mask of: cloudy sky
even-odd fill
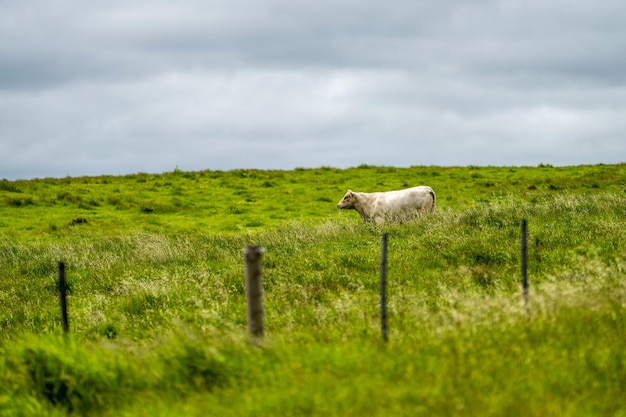
[[[191,170],[251,168],[282,169],[328,166],[343,168],[364,164],[398,166],[427,165],[567,165],[626,162],[626,2],[622,0],[504,0],[500,1],[422,0],[213,0],[163,1],[1,0],[0,5],[0,178],[29,178]]]

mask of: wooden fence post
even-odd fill
[[[63,329],[66,334],[69,332],[69,324],[67,308],[67,287],[65,277],[65,265],[62,261],[58,263],[59,279],[59,292],[61,313]]]
[[[387,258],[387,247],[388,237],[387,233],[383,233],[382,237],[381,248],[380,280],[380,305],[381,327],[382,338],[386,343],[388,339],[387,312],[386,282]]]
[[[521,281],[523,297],[526,313],[529,314],[529,303],[527,271],[527,223],[526,219],[523,219],[521,225]]]
[[[264,316],[263,299],[262,276],[262,265],[261,260],[262,256],[265,251],[261,246],[255,245],[247,245],[244,250],[244,256],[246,276],[246,294],[248,318],[248,326],[249,334],[255,338],[262,338],[264,335]]]

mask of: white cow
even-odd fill
[[[424,212],[429,213],[434,211],[436,202],[436,197],[432,188],[428,186],[419,186],[406,189],[383,192],[368,193],[348,191],[343,198],[336,206],[340,209],[353,209],[357,211],[365,223],[372,223],[379,225],[388,222],[399,222],[411,219]]]

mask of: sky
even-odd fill
[[[531,166],[540,164],[569,165],[626,162],[626,2],[622,0],[428,0],[315,0],[198,0],[164,1],[0,0],[0,178],[12,179],[208,170],[227,170],[243,168],[283,169],[327,167],[346,168],[364,164],[402,167],[419,165],[464,166],[468,165]]]

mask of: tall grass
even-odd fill
[[[597,188],[576,185],[571,189],[495,193],[465,206],[441,205],[435,213],[405,225],[365,226],[352,212],[283,221],[275,226],[216,233],[176,226],[156,232],[141,221],[129,230],[102,227],[92,212],[87,222],[25,240],[13,230],[0,240],[0,323],[0,414],[5,415],[344,415],[623,415],[626,411],[626,373],[623,343],[626,338],[626,256],[626,194],[615,177],[590,177]],[[242,250],[250,242],[267,248],[263,260],[267,336],[261,345],[247,342]],[[381,341],[378,312],[378,274],[381,232],[389,233],[388,279],[390,342]],[[519,283],[519,223],[525,217],[529,222],[530,309],[524,310]],[[69,284],[70,337],[61,335],[56,283],[56,262],[66,261]],[[241,172],[274,192],[292,173]],[[539,175],[555,169],[542,166],[515,180],[539,185],[546,180],[558,188],[561,181]],[[502,168],[493,177],[476,168],[465,172],[476,181],[495,183],[510,170]],[[246,176],[216,174],[214,179],[245,188]],[[182,195],[198,175],[175,173]],[[27,194],[32,183],[3,186],[10,194]],[[5,206],[12,210],[36,210],[41,201],[35,192],[31,207]],[[149,181],[150,175],[124,178],[124,182]],[[180,211],[163,217],[184,224]],[[375,167],[361,167],[349,173],[382,170]],[[106,186],[124,187],[109,177]],[[262,222],[272,213],[257,215]],[[294,170],[293,176],[312,173]]]

